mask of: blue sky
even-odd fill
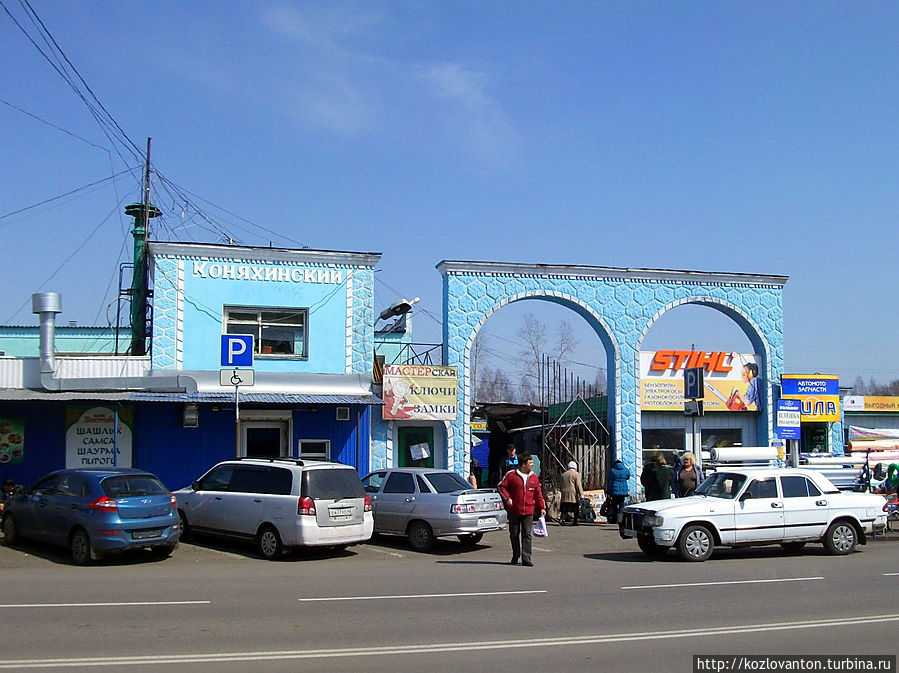
[[[163,211],[153,234],[163,240],[221,241],[228,235],[244,244],[383,252],[376,290],[379,307],[401,295],[422,297],[414,327],[420,341],[440,341],[440,278],[434,267],[442,258],[747,272],[791,276],[785,290],[786,370],[838,374],[850,385],[858,374],[884,381],[899,378],[896,250],[899,183],[899,4],[884,2],[730,2],[630,3],[594,2],[333,2],[29,2],[97,99],[140,151],[152,136],[153,200]],[[47,46],[21,4],[3,0],[0,19],[0,125],[0,235],[3,241],[0,323],[33,324],[29,295],[39,289],[63,292],[63,321],[105,325],[120,262],[131,257],[123,205],[141,199],[138,150],[103,130],[89,109],[10,18],[10,13],[47,53]],[[650,334],[649,346],[741,350],[747,340],[714,311],[685,309]],[[513,353],[518,311],[538,312],[551,325],[563,318],[580,330],[582,360],[600,359],[598,338],[584,331],[575,314],[559,314],[530,303],[501,311],[486,327]],[[31,206],[99,181],[99,185],[37,207]]]

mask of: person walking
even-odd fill
[[[570,512],[573,518],[572,525],[578,525],[578,513],[580,504],[580,500],[583,496],[583,489],[581,476],[577,470],[577,464],[574,460],[568,463],[568,469],[561,476],[560,525],[566,520],[566,514]]]
[[[546,507],[538,477],[533,472],[533,462],[529,454],[520,454],[518,467],[507,472],[498,486],[498,490],[505,504],[508,514],[509,531],[512,550],[511,565],[517,565],[520,557],[522,566],[533,566],[532,553],[533,526],[536,512],[545,517]]]
[[[671,495],[671,489],[672,471],[667,462],[664,456],[661,452],[655,452],[649,462],[646,463],[640,477],[641,483],[645,489],[646,501],[650,501],[670,499]]]
[[[616,459],[613,463],[609,473],[608,488],[609,505],[608,509],[607,522],[615,524],[618,522],[618,514],[628,493],[628,484],[630,477],[630,471],[620,459]]]
[[[672,489],[676,497],[685,497],[693,495],[698,485],[702,483],[703,479],[703,475],[700,468],[696,464],[695,456],[692,452],[687,452],[682,455],[681,460],[676,467],[672,484]]]

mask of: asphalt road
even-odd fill
[[[339,553],[316,552],[291,555],[273,563],[256,558],[253,548],[222,546],[216,543],[181,544],[170,559],[155,561],[141,553],[82,568],[71,565],[64,552],[42,546],[0,547],[0,615],[3,619],[1,669],[73,671],[95,669],[202,671],[505,671],[691,671],[693,654],[896,654],[899,617],[899,533],[873,541],[848,557],[828,557],[820,545],[811,545],[800,555],[789,555],[778,547],[717,551],[710,561],[700,564],[682,562],[673,554],[661,561],[649,561],[610,525],[583,525],[576,528],[551,526],[549,539],[536,541],[535,568],[510,567],[507,534],[494,532],[470,550],[453,541],[441,541],[433,554],[414,554],[401,540],[385,538]]]

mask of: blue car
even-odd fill
[[[108,469],[66,469],[53,472],[43,477],[23,493],[8,500],[3,511],[2,527],[6,543],[13,546],[21,537],[67,547],[75,564],[85,565],[105,554],[139,548],[150,548],[161,557],[167,557],[179,541],[181,529],[175,496],[152,474],[141,470],[112,468]]]

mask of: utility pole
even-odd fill
[[[125,213],[134,218],[132,233],[134,240],[134,258],[131,291],[131,324],[132,336],[130,353],[134,356],[142,356],[146,354],[148,289],[148,258],[147,251],[149,235],[149,219],[159,216],[161,212],[154,206],[150,204],[150,154],[151,138],[147,138],[144,180],[143,203],[126,205]]]

